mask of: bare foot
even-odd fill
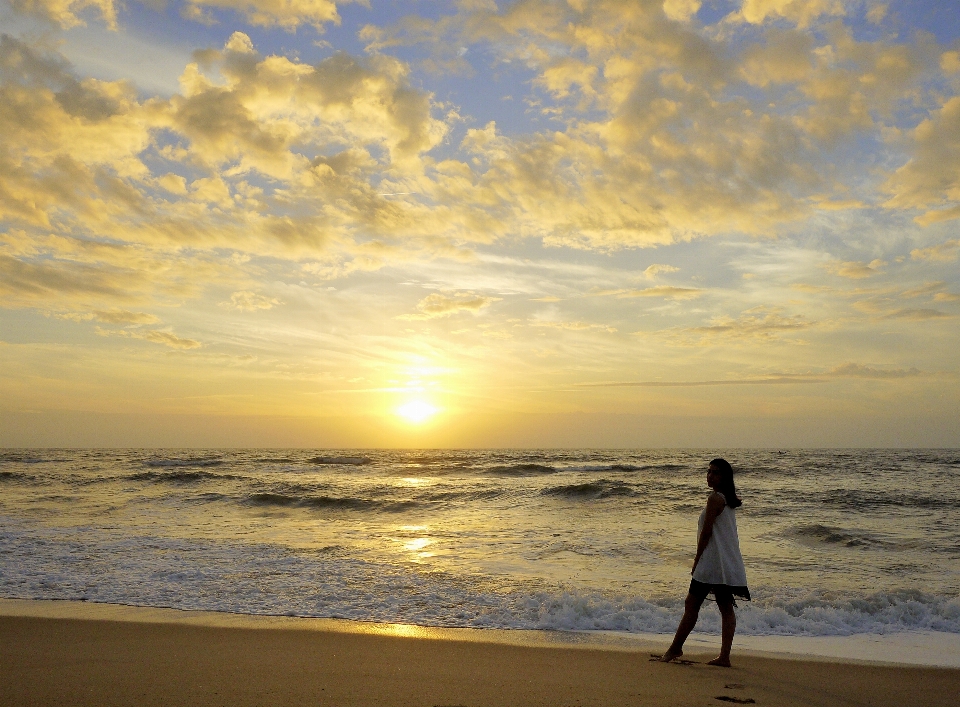
[[[727,657],[718,656],[718,657],[714,659],[707,662],[708,665],[723,667],[732,667],[729,658]]]
[[[659,659],[660,662],[670,662],[683,655],[682,650],[668,649]]]

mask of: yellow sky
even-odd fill
[[[197,446],[956,446],[960,441],[960,268],[960,19],[932,4],[789,0],[628,2],[573,0],[342,3],[331,0],[206,0],[122,5],[111,0],[0,1],[0,445]]]

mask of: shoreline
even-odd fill
[[[347,619],[237,613],[62,600],[0,598],[0,618],[7,617],[177,625],[216,628],[305,631],[394,637],[539,648],[551,647],[637,653],[662,652],[673,638],[671,634],[633,633],[606,631],[573,631],[434,627]],[[838,636],[737,635],[734,644],[735,655],[809,662],[828,662],[879,666],[960,669],[960,634],[928,631],[906,632],[885,634],[860,634]],[[707,653],[718,650],[720,636],[695,632],[686,641],[687,653]]]
[[[547,632],[500,631],[525,643],[490,642],[491,635],[483,629],[431,629],[319,619],[255,617],[67,602],[32,603],[27,600],[0,601],[0,675],[0,704],[9,707],[70,705],[74,707],[266,707],[308,704],[324,707],[606,707],[610,705],[643,705],[647,707],[706,707],[719,701],[785,707],[816,707],[849,705],[941,707],[950,694],[960,694],[960,669],[773,658],[734,652],[733,668],[717,668],[705,664],[716,652],[702,653],[691,644],[683,662],[664,664],[652,661],[645,644],[619,645],[544,643]]]

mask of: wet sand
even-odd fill
[[[0,646],[0,706],[13,707],[24,705],[235,707],[272,705],[497,706],[649,705],[681,707],[752,703],[783,707],[812,705],[940,706],[952,703],[960,692],[960,670],[781,659],[735,654],[731,670],[704,665],[713,654],[687,654],[690,664],[662,664],[650,661],[651,645],[550,645],[549,640],[484,642],[485,632],[471,632],[469,640],[451,639],[447,633],[404,627],[356,626],[343,630],[344,623],[280,618],[253,623],[242,617],[194,617],[188,612],[167,612],[145,609],[61,606],[54,611],[8,610],[15,604],[0,607]]]

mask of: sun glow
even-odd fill
[[[395,410],[397,414],[409,422],[417,424],[424,422],[433,416],[438,412],[438,408],[422,400],[412,400],[402,405]]]

